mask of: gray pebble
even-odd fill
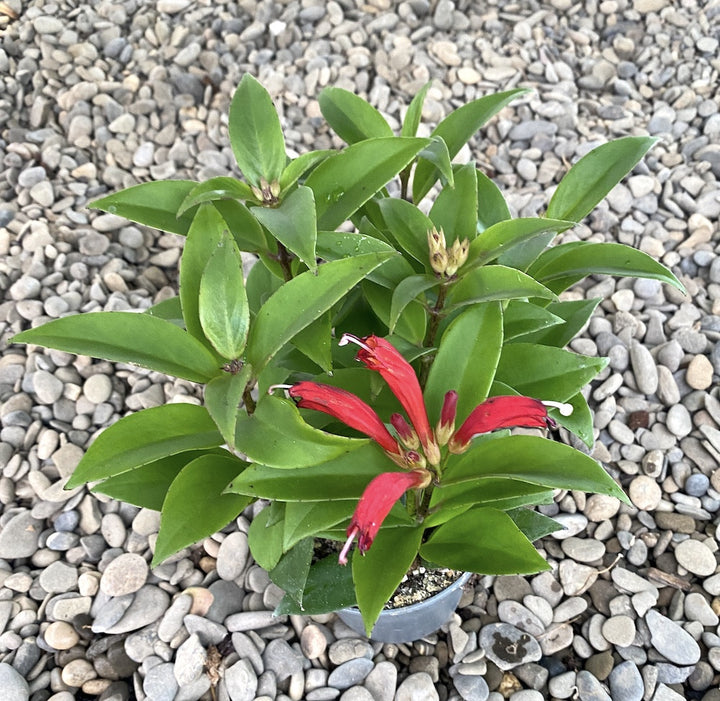
[[[32,374],[32,386],[39,402],[43,404],[52,404],[61,398],[63,391],[63,383],[52,374],[43,370],[39,370]]]
[[[691,496],[697,497],[701,497],[705,495],[710,485],[710,480],[704,473],[694,473],[685,481],[684,488],[685,493]]]
[[[527,662],[534,662],[540,659],[542,655],[539,643],[532,636],[512,625],[505,623],[494,623],[485,626],[480,630],[479,639],[479,646],[486,651],[487,657],[497,665],[502,671],[507,671]]]
[[[31,511],[22,511],[10,519],[0,532],[0,558],[11,560],[19,558],[31,557],[37,549],[39,536],[43,526],[42,522],[32,516]]]
[[[612,698],[616,701],[639,701],[643,698],[644,688],[643,680],[636,664],[630,661],[626,661],[616,666],[612,671],[609,677],[609,682]]]
[[[702,542],[692,539],[688,539],[678,544],[675,549],[675,556],[679,564],[692,573],[701,576],[708,576],[715,573],[717,566],[717,561],[715,555],[711,549]]]
[[[9,664],[2,662],[0,665],[0,686],[6,699],[14,701],[27,701],[30,697],[29,687],[27,681]]]
[[[489,696],[489,689],[487,683],[483,677],[479,675],[470,675],[466,676],[458,673],[453,679],[453,685],[462,698],[466,701],[486,701]]]
[[[581,701],[613,701],[605,690],[603,686],[593,674],[586,670],[578,672],[576,681],[579,697]]]
[[[342,690],[363,682],[374,666],[372,660],[365,658],[356,658],[342,664],[335,668],[330,674],[328,680],[328,685],[337,689]]]
[[[418,673],[410,674],[399,686],[396,692],[395,701],[439,701],[439,697],[431,678],[427,673]],[[369,662],[372,666],[372,662],[365,660]]]
[[[133,553],[123,553],[112,561],[106,568],[102,575],[100,582],[100,590],[109,596],[120,596],[138,591],[146,582],[149,572],[148,564],[140,555]]]
[[[291,647],[285,640],[280,639],[270,640],[262,655],[263,662],[266,670],[272,671],[275,675],[277,681],[281,682],[292,675],[301,672],[303,668],[302,661],[302,655],[296,650]],[[330,684],[339,688],[347,688],[337,686],[337,684]]]
[[[688,665],[695,664],[700,658],[700,649],[696,641],[678,624],[654,610],[650,609],[645,616],[645,620],[649,628],[653,647],[670,661],[682,665]]]
[[[230,534],[224,539],[220,546],[218,553],[216,566],[218,575],[223,579],[230,581],[235,580],[240,577],[245,568],[247,562],[249,551],[247,536],[245,533],[239,531]]]
[[[121,619],[105,632],[112,634],[125,633],[136,630],[153,622],[161,617],[169,605],[169,595],[163,590],[155,586],[146,584],[133,595],[132,602]]]
[[[630,346],[630,358],[633,371],[637,384],[639,390],[644,394],[651,395],[656,392],[658,385],[658,376],[656,364],[654,359],[647,348],[636,341],[633,341]]]
[[[179,686],[182,687],[192,683],[199,678],[203,672],[207,659],[207,653],[196,634],[192,634],[177,649],[174,668],[174,676]]]
[[[178,688],[178,684],[174,675],[174,665],[170,663],[162,663],[153,667],[148,671],[143,683],[143,690],[148,697],[154,701],[174,701]]]

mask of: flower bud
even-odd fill
[[[455,430],[455,421],[458,395],[456,391],[452,390],[445,394],[440,420],[437,425],[435,433],[437,441],[440,446],[446,445]]]
[[[448,261],[445,272],[445,275],[449,277],[455,274],[460,267],[466,262],[469,251],[469,241],[466,237],[462,242],[458,239],[455,240],[450,248],[447,252]]]
[[[403,446],[410,450],[417,450],[420,444],[417,434],[414,430],[408,423],[403,416],[398,413],[391,414],[390,422],[395,429]]]
[[[434,227],[428,231],[427,235],[430,263],[433,270],[440,275],[444,275],[448,262],[448,253],[446,247],[445,238],[442,229],[439,230]]]

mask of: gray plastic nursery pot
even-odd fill
[[[461,598],[464,586],[473,573],[466,572],[447,588],[421,602],[397,609],[383,609],[369,637],[374,641],[389,643],[412,642],[432,633],[449,621]],[[338,615],[343,622],[361,635],[366,635],[360,611],[355,606],[337,611]]]

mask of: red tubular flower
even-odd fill
[[[451,438],[448,446],[450,451],[454,453],[461,453],[465,451],[474,436],[501,428],[516,427],[547,427],[549,419],[546,407],[541,401],[526,396],[500,396],[490,398],[477,406]]]
[[[454,432],[455,428],[455,424],[458,395],[455,390],[450,390],[445,394],[441,414],[440,420],[437,424],[435,434],[438,444],[442,446],[446,444]]]
[[[351,340],[361,346],[356,357],[370,369],[379,372],[407,413],[423,448],[427,459],[432,464],[439,464],[440,454],[427,415],[421,388],[415,372],[411,366],[403,357],[387,340],[373,335],[362,339],[358,339],[346,333],[343,339],[346,343]]]
[[[390,433],[374,410],[357,396],[343,389],[328,385],[306,381],[294,385],[287,390],[292,399],[299,399],[297,403],[298,407],[317,410],[330,415],[375,440],[386,452],[396,455],[401,454],[397,442]]]
[[[431,474],[427,470],[419,469],[406,472],[383,473],[375,477],[364,490],[347,530],[348,538],[339,556],[339,563],[343,565],[347,564],[347,554],[355,537],[358,537],[358,548],[362,554],[369,549],[383,522],[398,499],[409,489],[427,486],[431,479]]]
[[[411,450],[417,450],[420,444],[417,435],[412,427],[407,422],[403,416],[397,413],[393,413],[390,418],[390,422],[397,432],[401,442],[405,447]]]

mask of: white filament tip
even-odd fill
[[[573,407],[569,403],[565,403],[552,401],[542,401],[542,404],[549,407],[557,408],[562,416],[570,416],[573,412]]]
[[[267,392],[269,395],[273,394],[276,389],[281,389],[286,390],[290,389],[293,385],[285,384],[274,384],[270,386],[269,385]]]

